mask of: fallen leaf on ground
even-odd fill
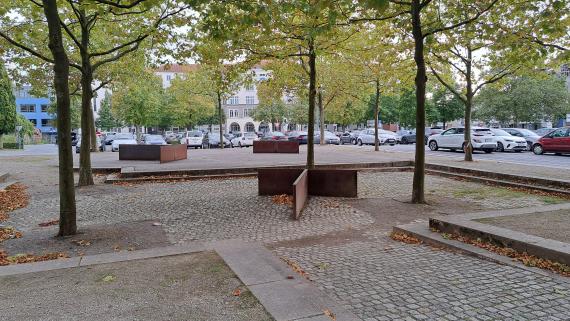
[[[55,220],[53,220],[45,222],[39,223],[38,226],[43,227],[51,226],[54,225],[58,225],[59,223],[59,219]]]
[[[22,237],[22,233],[16,230],[15,228],[11,227],[3,227],[1,228],[0,229],[0,243],[5,240],[12,239],[20,238]]]
[[[390,237],[395,240],[398,241],[409,244],[420,244],[424,243],[420,240],[414,237],[404,233],[403,233],[394,232],[390,234]]]
[[[113,248],[114,251],[120,251],[121,249],[120,245],[114,245]]]
[[[288,205],[286,206],[292,207],[293,205],[293,197],[292,195],[282,194],[280,195],[276,195],[272,197],[272,201],[274,204],[283,205]]]
[[[102,283],[103,282],[111,282],[115,280],[117,278],[113,275],[108,275],[101,278]]]
[[[87,240],[72,240],[71,242],[79,246],[89,246],[91,245],[91,241]]]
[[[19,264],[44,261],[53,260],[64,258],[70,257],[65,253],[59,252],[47,253],[43,255],[23,254],[17,254],[12,256],[8,256],[6,252],[0,249],[0,266],[8,265],[13,264]]]
[[[8,213],[17,209],[25,207],[28,205],[29,197],[26,191],[27,188],[24,184],[17,183],[7,187],[0,195],[0,222],[9,219]]]
[[[335,320],[336,320],[336,316],[331,311],[327,309],[326,309],[323,311],[324,315],[328,316],[330,319]]]
[[[298,263],[292,260],[290,260],[284,257],[281,257],[281,261],[282,260],[293,269],[293,271],[302,276],[308,280],[310,280],[308,273],[304,271]]]
[[[238,287],[238,289],[235,289],[232,294],[234,295],[232,296],[239,296],[241,295],[241,291]]]

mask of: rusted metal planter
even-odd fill
[[[284,194],[293,195],[293,208],[292,219],[299,219],[303,209],[310,195],[318,196],[341,197],[357,197],[357,170],[343,169],[317,169],[309,170],[286,168],[266,168],[262,169],[258,169],[258,195],[279,195]]]
[[[164,163],[178,160],[187,159],[187,144],[169,145],[148,145],[126,144],[121,144],[119,150],[119,160],[157,160],[161,163]]]
[[[296,141],[253,141],[253,153],[299,153],[299,143]]]

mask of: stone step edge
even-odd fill
[[[442,237],[440,233],[431,231],[427,226],[427,221],[420,223],[411,223],[392,227],[394,233],[402,233],[416,238],[425,244],[433,247],[439,249],[449,250],[460,255],[465,255],[473,257],[498,264],[505,265],[557,279],[557,280],[565,282],[570,285],[570,279],[549,271],[534,267],[528,267],[521,263],[513,261],[510,257],[500,255],[472,245],[455,240],[449,240]]]

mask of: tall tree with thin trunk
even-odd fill
[[[53,57],[54,67],[54,86],[56,95],[58,122],[59,129],[58,138],[59,170],[60,215],[58,236],[64,236],[73,235],[77,233],[76,218],[76,208],[74,187],[73,166],[71,139],[70,106],[69,83],[68,84],[69,70],[69,62],[64,46],[57,4],[57,0],[42,0],[44,13],[47,20],[49,33],[48,44]]]
[[[3,149],[3,137],[5,134],[14,133],[17,119],[16,116],[17,115],[16,108],[15,98],[12,91],[12,84],[5,69],[4,65],[0,60],[0,149]]]

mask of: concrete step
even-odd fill
[[[552,187],[550,186],[540,185],[536,182],[532,184],[500,179],[458,173],[439,170],[426,169],[426,173],[446,177],[454,177],[476,182],[499,186],[511,187],[523,189],[528,190],[533,190],[551,193],[553,194],[570,195],[570,189],[564,189]]]
[[[0,182],[0,191],[2,191],[9,187],[10,186],[17,183],[17,181],[3,181],[5,182]]]
[[[4,182],[8,179],[9,175],[8,173],[4,172],[0,172],[0,182]]]

